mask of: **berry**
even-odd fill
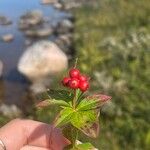
[[[68,84],[71,79],[70,77],[64,77],[62,81],[62,83],[64,86],[68,86]]]
[[[89,87],[89,83],[86,81],[80,81],[79,86],[80,90],[83,92],[87,91]]]
[[[74,68],[70,70],[69,73],[70,77],[73,78],[78,78],[80,74],[80,71],[78,69]]]
[[[73,89],[77,89],[79,86],[79,80],[75,78],[72,78],[69,82],[69,87]]]
[[[83,81],[83,82],[88,80],[88,79],[85,75],[81,75],[77,78],[81,81]]]

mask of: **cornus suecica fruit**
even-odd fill
[[[70,77],[64,77],[62,81],[62,83],[64,86],[68,86],[69,82],[71,79]]]
[[[88,81],[88,80],[87,76],[83,75],[79,75],[79,78],[78,76],[79,81]]]
[[[69,87],[73,89],[75,89],[79,88],[79,80],[76,78],[72,78],[69,82]]]
[[[78,88],[83,92],[87,91],[89,87],[89,78],[85,75],[80,74],[80,71],[78,69],[74,68],[70,69],[69,73],[69,77],[64,77],[62,81],[62,83],[63,85],[72,89],[78,89]]]
[[[78,78],[80,74],[80,71],[78,69],[74,68],[70,70],[69,73],[70,77],[73,78]]]
[[[83,92],[87,91],[89,87],[89,83],[86,81],[80,81],[79,84],[79,89]]]

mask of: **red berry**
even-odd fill
[[[88,79],[85,75],[81,75],[77,78],[81,81],[87,81]]]
[[[82,81],[79,83],[79,87],[82,92],[83,92],[87,91],[89,87],[89,83],[86,81]]]
[[[77,89],[79,86],[79,80],[75,78],[72,78],[69,82],[69,87],[73,89]]]
[[[70,77],[73,78],[78,78],[80,74],[80,71],[78,69],[74,68],[70,70],[69,73]]]
[[[70,77],[64,77],[62,81],[62,83],[64,86],[68,86],[68,84],[71,79]]]

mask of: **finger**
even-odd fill
[[[27,145],[23,147],[19,150],[51,150],[47,148],[38,147],[34,146],[29,146]]]
[[[70,144],[70,140],[69,142],[68,139],[64,138],[60,130],[59,130],[55,128],[55,129],[52,130],[50,137],[50,148],[54,150],[63,150],[65,146]]]
[[[0,138],[2,139],[6,146],[7,150],[18,150],[24,146],[25,145],[29,145],[41,147],[45,148],[49,148],[51,146],[55,148],[54,146],[50,145],[50,132],[53,137],[51,141],[56,141],[51,143],[52,144],[56,143],[60,144],[60,142],[62,139],[63,143],[62,141],[61,143],[63,146],[69,144],[68,140],[66,140],[61,134],[61,139],[59,139],[58,138],[59,136],[56,129],[52,132],[53,127],[47,124],[35,121],[29,120],[25,120],[17,119],[13,121],[12,121],[0,129]],[[60,149],[55,149],[58,150]],[[56,137],[55,135],[56,133]]]

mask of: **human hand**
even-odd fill
[[[64,147],[70,144],[70,142],[64,137],[59,129],[53,128],[53,126],[40,122],[29,120],[16,119],[10,122],[0,129],[0,138],[3,142],[5,145],[7,150],[63,150]],[[1,146],[0,145],[0,150],[1,150]]]

